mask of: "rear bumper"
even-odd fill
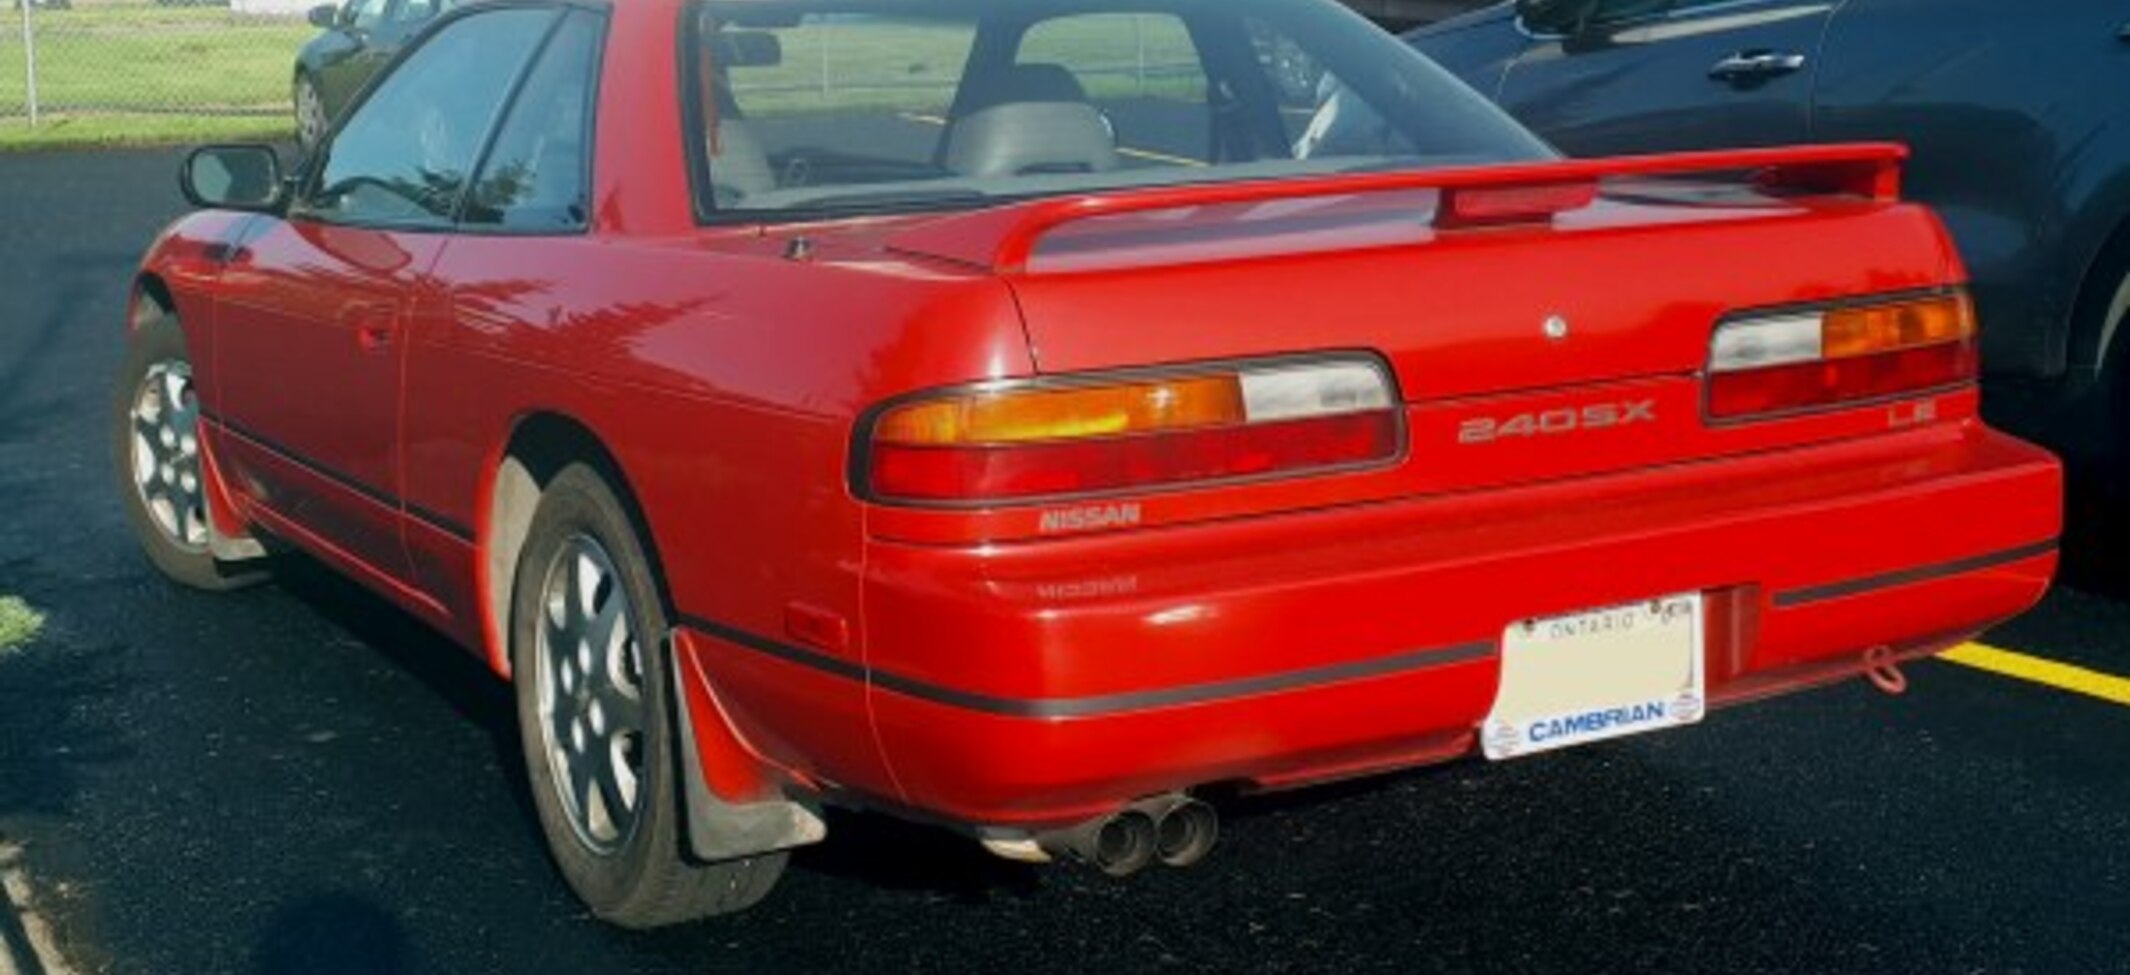
[[[1976,425],[1777,454],[1470,495],[988,549],[873,545],[865,562],[866,673],[871,719],[900,802],[925,813],[971,824],[1041,826],[1098,815],[1136,797],[1222,781],[1274,788],[1452,758],[1469,752],[1496,690],[1498,638],[1515,621],[1695,590],[1708,594],[1708,686],[1719,704],[1805,686],[1860,670],[1864,650],[1928,653],[2029,608],[2055,572],[2062,475],[2049,454]],[[807,668],[799,654],[779,665]]]

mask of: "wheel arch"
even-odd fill
[[[2074,366],[2091,366],[2102,373],[2104,379],[2113,378],[2104,374],[2116,368],[2117,348],[2124,338],[2119,328],[2121,316],[2104,314],[2108,305],[2114,302],[2130,269],[2130,209],[2114,213],[2112,227],[2082,264],[2072,296],[2072,361]]]
[[[598,472],[615,491],[640,536],[661,601],[670,619],[673,608],[657,537],[617,454],[592,426],[565,412],[537,409],[518,416],[496,454],[483,498],[477,549],[478,590],[489,666],[500,675],[510,677],[509,614],[517,567],[545,486],[567,467],[582,462]]]
[[[136,278],[128,312],[128,329],[137,329],[147,322],[149,314],[175,315],[177,310],[174,296],[169,286],[156,271],[142,271]]]
[[[518,417],[497,456],[486,498],[477,557],[478,584],[490,666],[501,676],[512,678],[509,644],[509,615],[517,570],[545,485],[573,464],[586,463],[606,479],[640,537],[657,593],[669,620],[676,618],[656,533],[615,452],[591,426],[565,413],[540,409]],[[675,683],[675,696],[683,831],[687,851],[702,862],[713,863],[764,855],[819,842],[826,836],[827,826],[815,805],[790,799],[768,779],[763,759],[746,744],[714,696]],[[705,770],[713,766],[735,771],[719,788]],[[675,682],[683,680],[677,647],[671,664]]]

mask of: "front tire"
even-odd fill
[[[211,551],[206,478],[201,461],[199,407],[185,334],[174,316],[156,312],[132,333],[116,390],[113,409],[113,461],[128,520],[141,547],[153,565],[168,578],[191,588],[219,592],[243,588],[265,580],[266,574],[257,567],[239,568],[219,562]]]
[[[330,126],[330,118],[326,111],[323,99],[315,80],[307,71],[297,75],[292,87],[292,101],[294,108],[298,149],[306,156],[313,154],[325,137]]]
[[[785,868],[787,856],[781,853],[715,864],[697,864],[683,855],[686,833],[680,786],[679,734],[664,636],[669,625],[651,565],[628,510],[604,478],[589,466],[572,465],[553,478],[542,495],[517,569],[512,596],[511,647],[518,717],[531,791],[547,842],[566,881],[598,917],[624,927],[646,929],[744,910],[765,897]]]

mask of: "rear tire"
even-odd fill
[[[543,491],[516,572],[512,593],[511,647],[518,718],[531,792],[550,849],[565,880],[598,917],[626,928],[647,929],[736,912],[760,902],[780,877],[789,857],[781,853],[715,864],[698,864],[685,857],[686,825],[680,782],[679,733],[665,639],[669,624],[651,564],[630,514],[613,488],[592,468],[578,463],[562,470]]]
[[[184,332],[174,316],[157,312],[131,334],[112,409],[114,470],[128,520],[147,558],[163,575],[180,584],[200,590],[224,592],[256,585],[268,577],[261,564],[230,565],[217,560],[210,550],[206,479],[201,464],[199,409]]]

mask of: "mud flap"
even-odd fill
[[[697,859],[711,863],[746,858],[818,843],[827,837],[826,823],[817,809],[807,804],[784,799],[749,803],[731,803],[716,795],[704,777],[686,679],[679,655],[669,634],[667,645],[683,767],[683,795],[689,850]]]

